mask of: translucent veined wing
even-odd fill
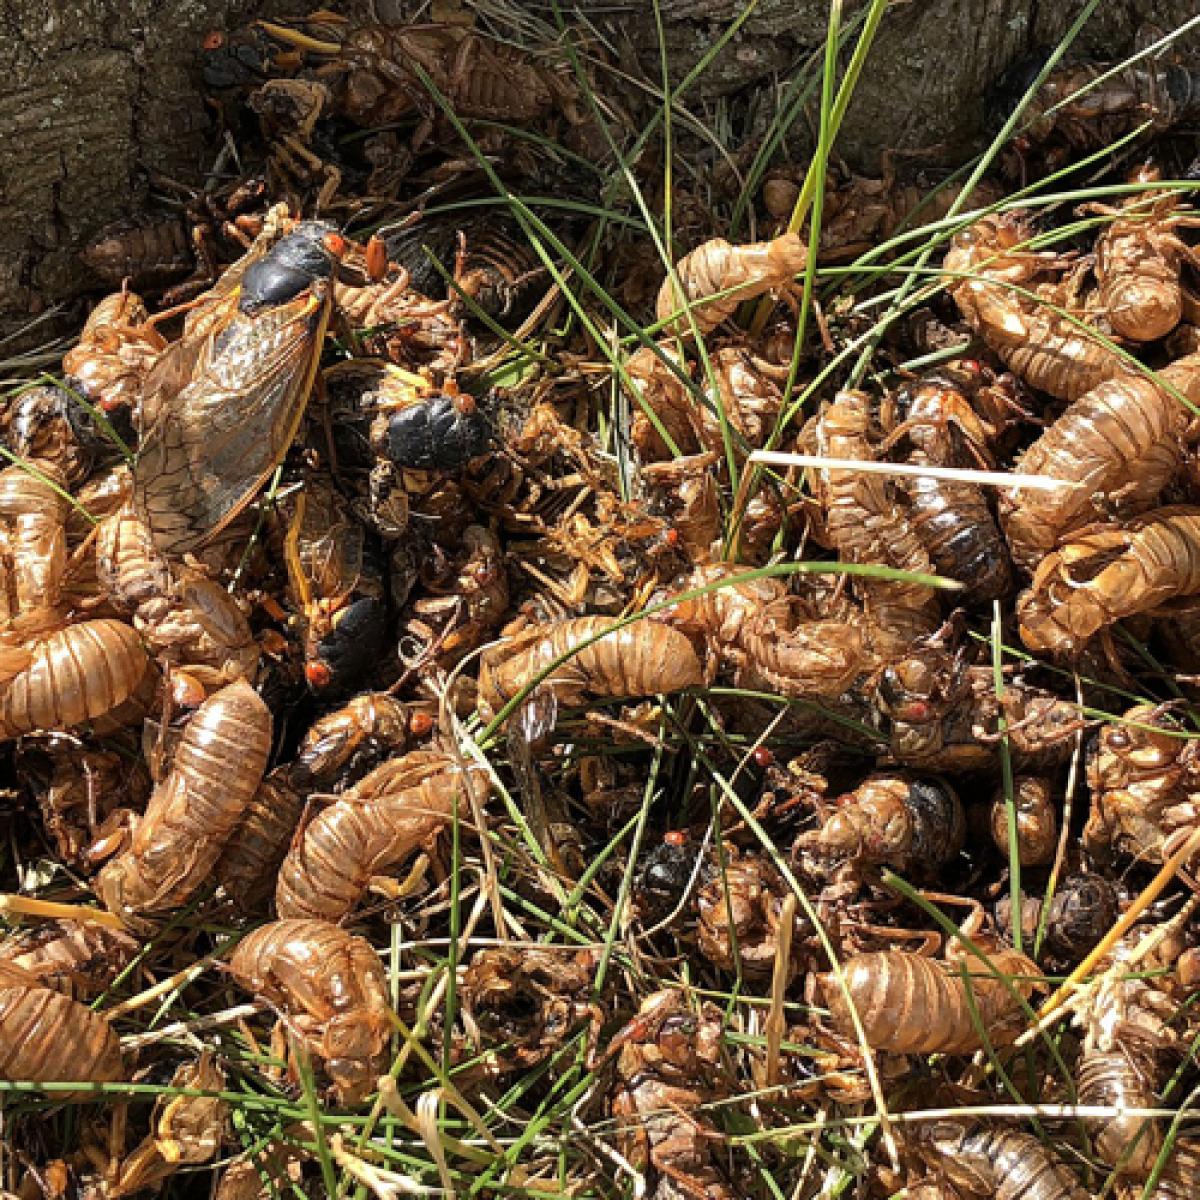
[[[297,429],[313,385],[331,305],[331,291],[322,281],[295,299],[252,317],[238,311],[196,358],[197,374],[171,399],[165,395],[149,415],[134,473],[134,501],[161,551],[177,557],[209,540],[245,507],[285,455]]]
[[[286,538],[285,559],[292,586],[302,605],[308,606],[321,600],[340,600],[353,592],[361,579],[365,546],[365,529],[348,514],[335,492],[318,478],[306,479],[304,489],[297,495],[296,510]]]

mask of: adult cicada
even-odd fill
[[[328,698],[348,696],[382,659],[386,629],[386,601],[382,558],[367,529],[354,518],[331,484],[313,475],[297,495],[295,511],[285,541],[285,559],[291,591],[300,610],[304,634],[305,677],[311,690]]]
[[[271,246],[269,231],[225,276],[190,317],[182,337],[162,356],[145,388],[141,413],[142,440],[134,470],[134,500],[160,551],[177,557],[197,547],[221,530],[248,504],[284,456],[300,423],[314,380],[332,304],[332,275],[347,245],[333,227],[321,222],[302,222]]]

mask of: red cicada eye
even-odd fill
[[[924,701],[912,701],[904,706],[901,713],[901,719],[910,722],[924,722],[930,718],[930,705]]]
[[[428,713],[418,712],[412,714],[409,720],[409,732],[416,737],[425,737],[432,731],[434,724],[433,718]]]
[[[304,672],[307,683],[315,689],[327,687],[333,679],[333,673],[328,664],[320,661],[311,661],[305,664]]]
[[[442,385],[442,391],[452,401],[456,411],[463,414],[471,414],[475,412],[477,407],[475,399],[471,394],[462,391],[454,379],[446,379]]]
[[[666,833],[663,838],[664,844],[675,847],[681,847],[685,845],[687,841],[687,835],[686,831],[674,830]]]
[[[669,547],[674,548],[680,544],[681,540],[681,536],[678,530],[674,528],[669,528],[664,535],[664,540]]]
[[[981,362],[976,359],[969,358],[961,360],[961,366],[963,370],[973,374],[981,374],[983,370]]]
[[[758,746],[753,752],[753,760],[759,767],[766,768],[775,762],[775,756],[771,750],[765,746]]]
[[[202,44],[203,50],[210,52],[220,49],[224,44],[225,40],[225,36],[223,32],[219,30],[212,30],[204,38]]]
[[[343,258],[347,252],[348,246],[346,239],[339,233],[326,233],[322,239],[322,243],[326,251],[333,257],[339,259]]]

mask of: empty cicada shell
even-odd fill
[[[140,296],[127,290],[110,295],[95,307],[84,326],[78,344],[63,357],[63,370],[68,380],[92,402],[107,411],[132,408],[139,400],[148,374],[166,347],[166,341],[148,321],[148,313]]]
[[[89,922],[54,920],[22,932],[14,933],[0,942],[0,964],[10,964],[29,972],[44,986],[79,1000],[93,999],[107,989],[137,954],[140,944],[127,933]]]
[[[1088,763],[1088,780],[1092,799],[1091,813],[1083,834],[1084,846],[1096,857],[1108,858],[1113,851],[1146,861],[1159,862],[1168,854],[1168,842],[1181,831],[1193,829],[1197,820],[1195,796],[1200,769],[1195,742],[1169,720],[1167,712],[1150,706],[1137,706],[1126,712],[1120,722],[1103,727]]]
[[[733,245],[720,238],[706,242],[682,258],[676,265],[674,273],[661,284],[656,303],[656,316],[669,332],[689,335],[693,323],[701,336],[714,329],[732,316],[742,302],[775,290],[786,290],[806,267],[807,247],[798,234],[788,233],[770,241],[743,245]]]
[[[700,1108],[714,1089],[720,1072],[722,1027],[718,1009],[706,1004],[695,1014],[680,991],[659,991],[644,1000],[636,1017],[614,1037],[607,1053],[617,1052],[617,1086],[611,1104],[626,1158],[642,1170],[650,1169],[656,1179],[686,1186],[686,1193],[712,1200],[732,1200],[734,1194],[718,1164],[719,1135]],[[656,1194],[665,1196],[674,1193],[670,1191],[657,1190]]]
[[[105,1016],[41,984],[37,977],[11,963],[0,963],[0,1079],[26,1082],[75,1081],[100,1082],[121,1079],[125,1073],[118,1037]]]
[[[483,798],[488,788],[481,767],[463,769],[444,755],[417,751],[383,764],[310,821],[289,851],[278,874],[275,908],[281,917],[314,917],[337,922],[357,907],[373,878],[385,874],[432,841],[456,816],[467,819],[471,811],[469,787]]]
[[[1004,1129],[990,1129],[958,1121],[939,1121],[928,1127],[923,1134],[920,1149],[929,1166],[968,1196],[993,1197],[997,1200],[1088,1200],[1090,1193],[1078,1184],[1068,1168],[1053,1159],[1042,1141],[1030,1134]]]
[[[1042,865],[1052,860],[1058,840],[1057,813],[1051,798],[1053,789],[1050,781],[1042,777],[1021,775],[1014,779],[1012,792],[1018,860],[1022,866]],[[991,811],[991,829],[994,841],[1003,854],[1008,854],[1010,845],[1008,800],[1002,789],[993,800]]]
[[[176,750],[171,771],[156,789],[144,816],[138,821],[130,848],[103,868],[96,889],[109,910],[130,921],[144,914],[161,914],[186,902],[196,891],[210,881],[212,870],[260,783],[271,746],[272,722],[270,711],[249,685],[242,681],[223,688],[205,701],[191,718]]]
[[[1027,293],[1036,288],[1044,265],[1040,257],[1024,248],[1034,233],[1027,214],[1015,210],[987,215],[956,235],[943,265],[954,276],[947,285],[966,321],[1018,377],[1035,389],[1072,401],[1104,381],[1126,371],[1124,360],[1097,337],[1091,336]],[[1063,303],[1057,285],[1050,285],[1053,295],[1046,298]]]
[[[370,943],[322,920],[281,920],[256,929],[239,943],[230,962],[230,971],[246,989],[276,1006],[289,1029],[322,1061],[341,1103],[352,1104],[364,1098],[372,1089],[382,1064],[381,1056],[394,1029],[384,966]]]
[[[160,1098],[155,1107],[151,1133],[121,1164],[115,1187],[115,1195],[123,1195],[159,1185],[182,1167],[208,1162],[218,1155],[226,1132],[229,1104],[218,1096],[184,1094]],[[211,1051],[205,1050],[196,1062],[185,1063],[176,1070],[171,1080],[171,1086],[182,1091],[221,1092],[226,1089],[226,1076]]]
[[[872,775],[852,792],[838,798],[818,828],[799,835],[795,848],[814,869],[824,864],[850,863],[857,867],[887,865],[898,871],[933,875],[955,859],[963,847],[966,826],[962,805],[955,791],[942,780],[899,773]]]
[[[784,931],[784,900],[790,891],[777,867],[763,855],[745,855],[714,867],[713,876],[698,889],[696,899],[698,913],[697,940],[700,951],[710,962],[721,969],[743,973],[750,978],[762,978],[771,975],[781,954],[781,944],[785,936],[789,945],[789,975],[799,970],[805,951],[803,921],[795,917],[792,931]]]
[[[674,629],[644,620],[618,627],[605,618],[583,617],[505,639],[483,654],[480,670],[480,707],[491,716],[498,713],[522,692],[536,685],[565,705],[579,704],[587,696],[620,699],[679,691],[702,682],[700,662],[686,637]]]
[[[954,966],[901,950],[856,955],[845,962],[842,970],[849,999],[835,974],[820,976],[822,993],[840,1033],[855,1036],[849,1005],[855,1008],[871,1048],[904,1054],[971,1053],[983,1047],[985,1035],[992,1045],[1002,1045],[1015,1039],[1028,1019],[1020,1001],[1032,996],[1040,972],[1034,963],[1016,951],[1002,951],[984,963],[971,956]]]

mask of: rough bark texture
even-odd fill
[[[0,334],[48,304],[72,300],[91,284],[76,255],[89,236],[111,220],[136,213],[144,201],[146,165],[191,182],[201,178],[212,155],[210,122],[197,85],[197,51],[206,30],[233,27],[252,17],[305,9],[300,0],[2,0],[4,85],[0,93]],[[853,165],[872,172],[884,148],[932,149],[937,160],[958,161],[978,149],[988,121],[986,91],[1015,59],[1058,40],[1080,10],[1084,0],[907,0],[887,14],[843,129],[838,151]],[[786,77],[824,42],[828,0],[760,0],[731,43],[686,94],[689,106]],[[1126,53],[1152,28],[1171,30],[1194,14],[1195,0],[1104,0],[1077,45],[1080,53],[1107,60]],[[661,0],[669,59],[676,80],[682,78],[744,7],[744,0]],[[639,3],[614,11],[612,0],[572,0],[591,21],[609,26],[631,67],[652,81],[660,76],[652,5]],[[376,11],[388,18],[404,6],[381,2]],[[358,2],[335,5],[345,13],[368,9]],[[541,4],[525,10],[547,16]]]
[[[188,181],[203,177],[209,120],[199,89],[196,55],[207,30],[234,26],[267,6],[243,0],[0,0],[0,61],[4,79],[0,91],[0,330],[21,324],[46,305],[71,299],[92,283],[77,257],[78,250],[102,225],[137,212],[146,194],[145,166]],[[280,0],[271,11],[298,7]]]
[[[1085,7],[1085,0],[895,0],[882,23],[841,132],[838,151],[853,166],[875,172],[882,149],[932,150],[931,161],[956,163],[979,150],[985,130],[999,123],[987,109],[988,91],[1016,59],[1056,45]],[[689,89],[685,103],[733,94],[773,76],[782,81],[812,54],[821,53],[827,30],[828,0],[760,0],[728,45]],[[1071,56],[1111,61],[1195,17],[1196,0],[1102,0],[1071,49]],[[669,60],[676,84],[710,50],[746,6],[743,0],[660,0]],[[652,6],[646,3],[620,19],[621,33],[649,79],[660,79],[661,67]],[[603,21],[602,11],[613,9],[605,0],[570,0],[571,6]],[[1176,50],[1195,57],[1200,41],[1194,31]],[[864,7],[862,0],[845,4],[844,23]]]

